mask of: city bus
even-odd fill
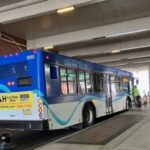
[[[42,50],[28,50],[23,52],[0,57],[0,128],[18,129],[25,130],[50,130],[66,128],[77,124],[81,124],[85,127],[91,126],[95,121],[96,118],[104,116],[124,110],[128,110],[131,106],[132,96],[131,92],[133,85],[133,75],[132,73],[115,68],[102,65],[81,60]]]

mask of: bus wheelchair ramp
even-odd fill
[[[106,120],[88,128],[80,131],[80,132],[77,133],[65,138],[58,142],[58,143],[62,143],[79,144],[83,144],[100,145],[104,145],[106,144],[113,139],[118,136],[125,131],[143,119],[143,115],[122,115]]]

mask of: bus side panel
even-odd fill
[[[113,101],[112,99],[113,105],[113,112],[118,112],[126,109],[126,99],[127,95],[123,93],[117,93],[119,94],[115,94],[113,97]]]
[[[98,117],[106,115],[105,98],[105,96],[102,97],[93,95],[90,95],[86,96],[67,96],[57,97],[53,99],[52,99],[48,101],[52,103],[48,105],[49,121],[49,128],[52,129],[58,129],[63,128],[77,124],[82,122],[82,111],[85,103],[89,101],[93,102],[94,105],[96,110],[96,117]]]

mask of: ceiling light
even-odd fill
[[[55,47],[52,45],[50,46],[44,47],[44,51],[45,50],[53,49]]]
[[[56,12],[60,14],[65,13],[71,11],[73,11],[75,9],[72,5],[71,7],[68,7],[56,10],[58,11]]]
[[[111,53],[119,53],[121,51],[119,50],[112,50]]]

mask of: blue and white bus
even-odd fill
[[[118,69],[84,61],[41,50],[29,50],[24,52],[0,57],[0,128],[40,130],[47,129],[49,130],[65,128],[77,124],[82,123],[84,128],[93,124],[96,118],[117,112],[128,109],[132,100],[131,91],[133,84],[133,74],[129,72]]]

